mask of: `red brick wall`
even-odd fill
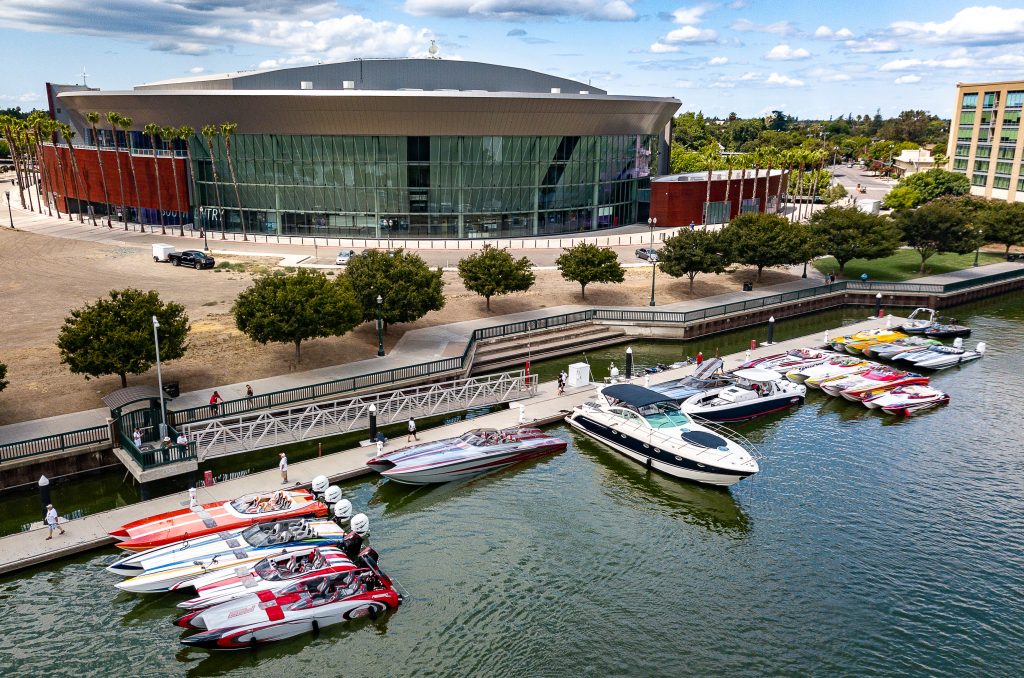
[[[658,226],[685,226],[691,223],[701,224],[703,217],[703,207],[707,193],[707,181],[676,182],[672,181],[652,181],[650,215],[658,219]],[[759,209],[763,212],[767,203],[765,199],[765,184],[767,180],[769,198],[777,194],[779,182],[783,181],[783,194],[786,190],[787,174],[783,173],[769,177],[761,176],[755,182],[751,172],[743,182],[743,198],[757,197],[760,202]],[[729,191],[729,200],[731,204],[731,217],[735,217],[739,212],[740,204],[740,179],[738,174],[734,174]],[[725,200],[727,180],[711,180],[711,202],[720,202]]]
[[[63,200],[65,181],[69,196],[99,203],[105,202],[97,155],[95,149],[74,148],[80,173],[79,182],[75,184],[68,148],[62,144],[58,147],[44,146],[45,181],[47,189],[58,194],[61,210],[67,209]],[[135,206],[136,200],[128,162],[133,165],[143,208],[158,209],[156,170],[152,156],[131,156],[124,150],[117,154],[111,149],[99,151],[103,157],[103,169],[110,204]],[[159,157],[161,198],[163,210],[189,212],[186,160],[182,158]],[[123,177],[124,197],[122,202],[118,178],[117,157],[119,155]],[[177,165],[178,195],[180,200],[176,203],[173,163]],[[65,177],[61,179],[56,161],[58,151]],[[79,185],[84,195],[78,196]]]

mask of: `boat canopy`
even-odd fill
[[[604,388],[601,392],[604,396],[623,402],[634,407],[639,408],[662,402],[672,402],[674,399],[664,394],[640,386],[629,384],[615,384]]]
[[[762,368],[755,368],[737,370],[732,374],[738,378],[744,379],[751,382],[773,382],[781,380],[778,372]]]
[[[721,358],[712,358],[712,359],[705,361],[697,367],[693,374],[693,376],[699,379],[710,379],[715,373],[723,368],[724,362]]]

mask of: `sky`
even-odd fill
[[[374,57],[424,57],[433,39],[442,58],[480,61],[531,69],[586,82],[615,94],[677,97],[685,110],[702,111],[705,115],[753,117],[778,109],[803,119],[876,112],[889,116],[907,109],[924,109],[949,118],[957,83],[1024,79],[1024,3],[982,4],[944,0],[855,0],[851,1],[739,0],[687,4],[654,0],[381,0],[377,2],[301,0],[0,0],[0,44],[7,59],[0,83],[0,106],[45,107],[44,82],[86,84],[106,90],[129,89],[136,84],[183,76]]]

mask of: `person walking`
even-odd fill
[[[59,530],[60,534],[64,535],[65,531],[59,524],[59,517],[56,510],[52,504],[47,504],[47,512],[45,518],[49,533],[47,540],[52,539],[54,529]]]
[[[215,415],[219,413],[219,403],[223,401],[223,399],[220,395],[218,391],[215,390],[211,396],[209,401],[212,411]]]
[[[414,418],[410,417],[408,421],[408,429],[407,442],[414,440],[418,440],[416,426]]]
[[[251,385],[247,384],[246,385],[246,395],[247,399],[252,400],[252,399],[254,395]]]
[[[557,395],[564,395],[565,382],[564,373],[560,373],[557,380]]]
[[[282,484],[287,484],[288,480],[288,463],[285,451],[278,454],[280,458],[279,465],[279,469],[281,474],[282,480]]]

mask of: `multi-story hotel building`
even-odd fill
[[[972,195],[1024,203],[1024,150],[1020,133],[1021,118],[1024,105],[1024,81],[986,83],[958,83],[948,147],[949,169],[967,176],[970,181]]]

